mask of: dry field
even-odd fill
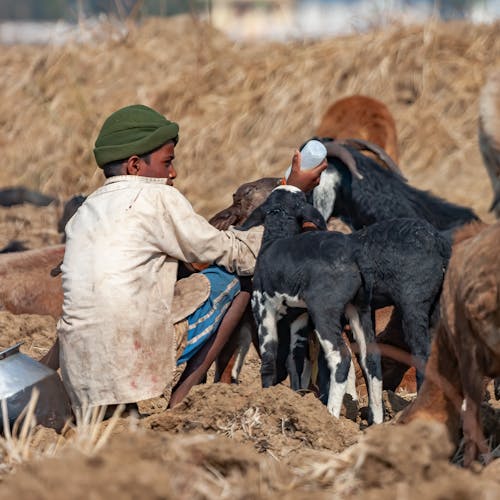
[[[191,18],[149,21],[116,38],[103,26],[99,44],[46,47],[8,46],[0,50],[0,145],[4,158],[0,186],[25,185],[57,196],[62,201],[75,193],[88,193],[103,181],[93,161],[91,146],[106,115],[121,106],[138,102],[153,106],[181,125],[176,165],[179,175],[177,185],[203,215],[209,216],[230,203],[232,191],[243,182],[284,172],[294,148],[312,135],[325,107],[339,97],[360,92],[384,100],[395,116],[400,140],[401,168],[412,184],[473,208],[488,222],[491,191],[477,145],[478,93],[489,71],[500,64],[500,24],[485,26],[428,23],[425,27],[399,28],[337,39],[303,43],[238,46]],[[259,386],[259,362],[254,352],[245,363],[240,386],[209,384],[198,386],[176,410],[83,425],[60,436],[36,426],[23,441],[0,442],[0,498],[170,498],[367,498],[493,499],[500,497],[500,460],[467,472],[448,461],[460,462],[460,449],[455,453],[442,427],[423,423],[404,427],[389,422],[366,430],[364,420],[334,419],[312,394],[299,395],[283,385],[263,391]],[[0,247],[15,237],[33,248],[59,243],[56,222],[62,206],[39,208],[24,206],[0,210]],[[50,318],[0,312],[0,348],[24,339],[23,351],[36,358],[43,356],[55,335],[55,322]],[[500,407],[492,400],[483,405],[486,430],[494,447],[500,444]],[[385,394],[389,418],[407,403],[401,395]]]

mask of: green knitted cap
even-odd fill
[[[178,136],[179,126],[175,123],[168,120],[158,112],[144,105],[131,105],[118,110],[109,116],[104,123],[95,144],[94,155],[97,163],[101,168],[108,163],[126,159],[133,155],[141,155],[154,150]]]

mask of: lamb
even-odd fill
[[[496,218],[500,218],[500,71],[496,71],[490,77],[484,86],[481,92],[479,108],[479,122],[478,126],[479,144],[484,164],[488,172],[494,193],[494,198],[490,208],[495,214]]]
[[[483,377],[500,377],[500,254],[497,249],[500,238],[500,221],[488,227],[478,224],[463,229],[470,235],[455,245],[443,286],[441,301],[441,318],[434,336],[430,357],[426,369],[426,379],[416,399],[405,411],[399,420],[402,424],[417,419],[435,420],[445,423],[452,440],[458,442],[461,416],[465,443],[464,454],[464,464],[469,465],[479,452],[486,454],[488,449],[483,433],[479,412],[480,405],[484,391]],[[465,238],[457,233],[456,237]]]
[[[316,135],[322,137],[329,137],[337,140],[353,138],[363,139],[379,146],[385,150],[397,165],[399,159],[396,126],[394,118],[385,104],[377,99],[362,95],[353,95],[335,101],[326,111],[316,131]]]
[[[401,309],[404,335],[414,355],[424,360],[428,357],[430,344],[429,325],[437,302],[450,252],[450,244],[429,224],[419,219],[401,219],[383,222],[349,235],[324,231],[300,233],[304,221],[314,224],[320,229],[326,229],[326,225],[320,213],[306,201],[306,195],[292,186],[280,186],[274,190],[266,201],[251,214],[241,228],[246,229],[263,223],[265,227],[262,246],[257,259],[253,283],[252,308],[257,325],[262,362],[261,373],[263,388],[276,384],[276,355],[280,339],[277,330],[277,321],[290,311],[294,313],[307,311],[310,316],[330,370],[330,383],[327,408],[334,416],[338,417],[346,387],[351,360],[349,351],[341,336],[343,315],[348,318],[360,351],[361,363],[367,383],[370,403],[371,418],[375,424],[383,421],[381,365],[378,350],[367,348],[375,339],[372,321],[372,310],[392,304]],[[419,384],[423,376],[419,372]]]

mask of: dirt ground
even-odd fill
[[[115,495],[126,499],[149,498],[181,499],[244,498],[277,498],[298,499],[310,494],[317,498],[355,498],[378,499],[382,495],[407,499],[493,499],[500,495],[500,459],[484,468],[478,464],[470,472],[450,463],[450,458],[460,463],[460,452],[449,441],[442,425],[419,422],[406,426],[394,424],[390,418],[407,403],[407,398],[385,392],[388,421],[380,426],[366,428],[366,421],[346,418],[347,406],[340,419],[335,419],[314,395],[294,393],[285,383],[266,390],[260,388],[258,355],[251,349],[238,385],[214,384],[210,382],[195,387],[183,402],[174,409],[147,415],[132,414],[88,427],[70,428],[60,437],[54,431],[37,426],[28,444],[28,454],[21,464],[11,463],[4,455],[4,464],[0,466],[0,498],[75,499],[103,499]],[[51,318],[32,315],[15,315],[0,311],[0,348],[24,340],[21,350],[31,356],[40,357],[46,352],[55,336],[55,321]],[[493,446],[500,444],[500,404],[491,401],[484,404],[484,421]],[[105,435],[107,428],[111,434],[101,447],[96,437]]]

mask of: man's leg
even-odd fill
[[[221,322],[217,331],[193,357],[187,361],[186,367],[175,387],[173,388],[169,404],[169,409],[182,401],[192,387],[200,382],[206,372],[212,364],[238,325],[242,318],[250,299],[250,292],[242,290],[236,295]]]

